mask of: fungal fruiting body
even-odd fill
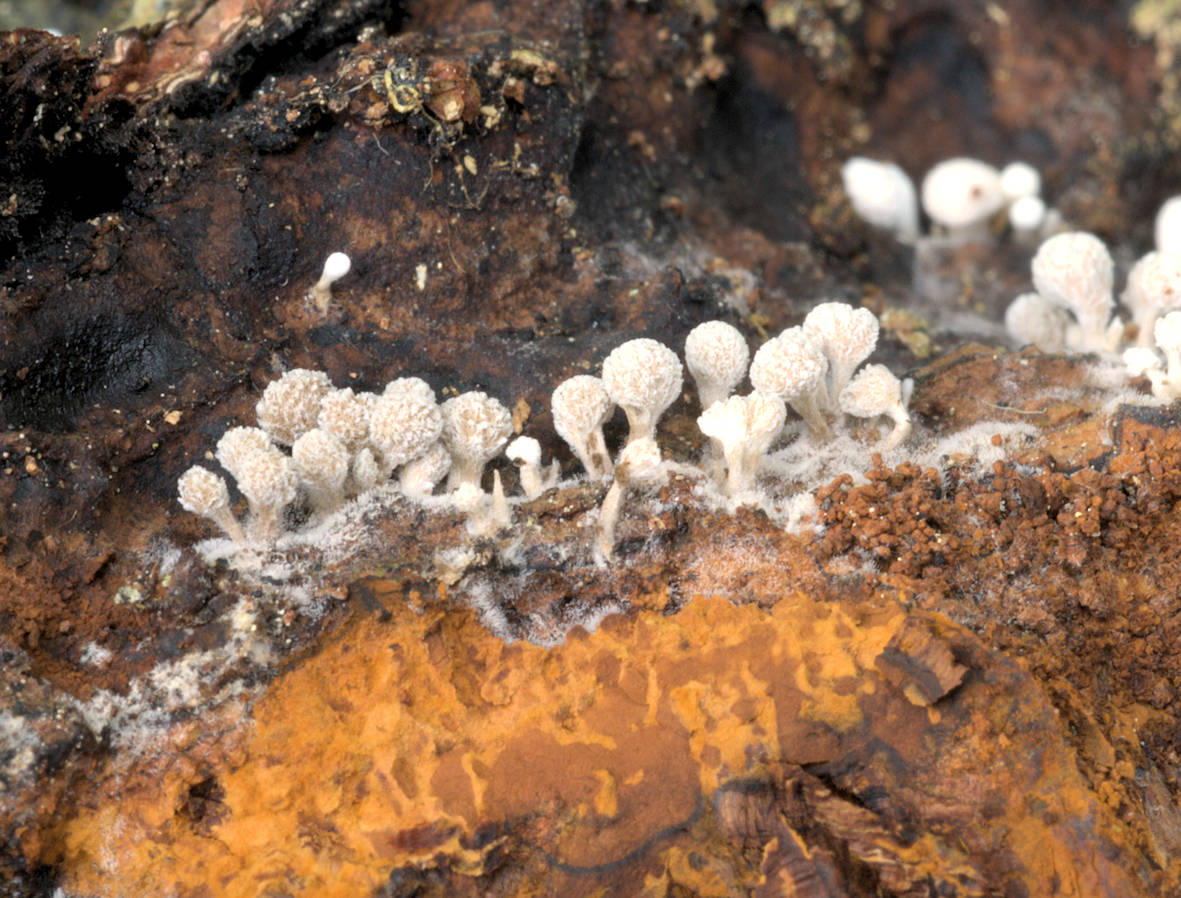
[[[356,395],[351,388],[330,390],[322,399],[317,417],[317,427],[336,436],[350,453],[359,450],[367,441],[369,434],[369,420],[372,401],[378,397],[363,397]]]
[[[1005,318],[1006,331],[1020,345],[1034,345],[1043,352],[1062,352],[1065,348],[1066,332],[1071,323],[1069,314],[1063,309],[1034,292],[1018,295],[1006,309]]]
[[[632,486],[657,478],[661,470],[661,458],[658,446],[652,438],[640,438],[629,443],[622,451],[614,472],[614,480],[605,497],[600,512],[595,548],[596,557],[602,562],[610,561],[613,555],[615,543],[615,530],[622,502]]]
[[[300,436],[316,426],[322,399],[334,388],[325,372],[293,368],[268,385],[256,406],[256,413],[260,426],[277,444],[290,446]]]
[[[311,297],[315,306],[321,314],[326,313],[332,298],[332,287],[334,283],[348,274],[351,269],[351,258],[343,252],[333,252],[327,258],[324,264],[320,278],[313,287],[311,291]]]
[[[1047,220],[1048,210],[1044,201],[1039,196],[1023,196],[1014,200],[1009,207],[1008,212],[1009,223],[1016,239],[1024,244],[1028,244],[1036,240]]]
[[[988,226],[991,218],[1005,206],[1007,202],[1000,175],[996,168],[979,160],[961,157],[942,161],[933,167],[924,178],[921,188],[921,200],[923,208],[934,223],[945,231],[955,241],[985,240],[989,237]]]
[[[283,510],[296,498],[298,481],[291,459],[277,450],[250,452],[242,461],[236,479],[240,490],[247,500],[251,511],[251,537],[263,543],[271,543],[278,536]]]
[[[1114,270],[1113,260],[1104,244],[1096,236],[1083,232],[1065,232],[1051,237],[1042,243],[1032,262],[1033,281],[1038,293],[1045,299],[1072,313],[1078,323],[1068,330],[1067,345],[1073,349],[1107,352],[1114,351],[1122,336],[1122,323],[1112,319]]]
[[[404,464],[399,473],[399,482],[402,490],[408,497],[420,499],[431,494],[437,486],[449,472],[452,464],[451,456],[440,440],[430,445],[424,453]]]
[[[541,448],[537,440],[531,437],[518,437],[508,444],[505,451],[506,457],[518,463],[521,487],[527,499],[532,500],[537,498],[556,483],[556,469],[552,469],[548,472],[543,470],[541,460]]]
[[[387,476],[397,468],[424,454],[443,432],[444,425],[442,413],[433,398],[407,391],[407,392],[382,395],[375,403],[369,419],[369,439],[378,452]]]
[[[680,393],[683,381],[683,369],[680,361],[672,350],[657,341],[645,337],[626,342],[611,352],[603,362],[602,371],[603,385],[612,401],[624,409],[629,423],[628,443],[641,439],[654,439],[657,422],[666,409],[673,403]]]
[[[455,489],[462,483],[470,483],[479,487],[484,467],[503,447],[512,431],[511,415],[504,405],[482,392],[470,391],[448,400],[439,407],[442,417],[442,441],[451,455],[452,463],[448,478],[448,489]]]
[[[783,427],[787,410],[782,399],[756,392],[746,396],[734,396],[712,405],[698,417],[697,422],[701,431],[721,444],[727,467],[726,493],[732,499],[752,494],[759,462]]]
[[[1000,172],[1000,184],[1002,192],[1009,202],[1014,202],[1020,199],[1039,196],[1041,189],[1041,175],[1032,165],[1024,162],[1018,161],[1007,164]]]
[[[1158,212],[1154,224],[1154,236],[1157,250],[1167,252],[1181,253],[1181,196],[1174,196],[1165,201]]]
[[[912,427],[911,420],[906,408],[906,397],[902,382],[882,364],[866,365],[840,394],[840,406],[845,413],[862,418],[873,418],[883,415],[889,416],[894,423],[893,431],[882,441],[882,449],[891,449],[901,444],[911,432]]]
[[[833,412],[837,409],[839,396],[852,377],[855,370],[874,350],[879,336],[880,326],[877,318],[870,310],[839,302],[824,302],[815,306],[804,319],[803,330],[821,349],[828,361],[826,410]]]
[[[331,432],[316,428],[300,436],[293,445],[291,458],[295,471],[308,494],[313,509],[322,514],[333,512],[344,500],[344,489],[349,470],[350,455],[344,443]]]
[[[612,465],[603,434],[603,425],[614,410],[615,406],[599,378],[588,375],[576,375],[561,383],[552,393],[551,408],[555,431],[566,442],[592,479],[598,479],[612,474]]]
[[[828,370],[828,360],[819,345],[800,327],[793,327],[786,330],[759,348],[750,366],[750,381],[756,391],[779,398],[788,404],[804,419],[815,442],[823,442],[831,439],[832,433],[823,410],[828,404],[825,376]]]
[[[1138,326],[1137,346],[1152,346],[1156,322],[1161,314],[1181,306],[1181,253],[1153,251],[1140,258],[1129,271],[1126,286],[1121,298],[1122,303],[1132,312],[1133,322]]]
[[[891,231],[901,240],[912,241],[918,237],[919,231],[918,203],[913,182],[899,166],[862,157],[852,157],[842,165],[842,178],[845,191],[855,212],[864,220],[873,226]]]
[[[178,491],[180,504],[186,511],[208,518],[216,523],[231,540],[240,544],[245,543],[245,536],[240,525],[233,515],[230,506],[228,488],[223,478],[202,466],[192,466],[178,480]]]
[[[723,321],[708,321],[693,328],[687,336],[685,344],[685,362],[696,385],[702,411],[715,403],[726,399],[746,375],[750,357],[749,349],[745,339],[735,327]]]

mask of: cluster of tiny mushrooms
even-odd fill
[[[325,372],[294,368],[267,386],[256,408],[258,427],[231,427],[217,443],[215,458],[235,480],[250,509],[245,527],[233,513],[226,480],[206,467],[192,466],[179,479],[180,502],[186,510],[210,518],[240,547],[270,547],[283,529],[285,511],[302,500],[316,518],[395,479],[410,500],[450,507],[465,514],[470,534],[485,537],[510,528],[513,514],[497,470],[488,494],[481,485],[485,465],[501,452],[519,465],[521,490],[529,502],[557,484],[558,464],[543,467],[539,442],[528,435],[511,440],[513,419],[504,404],[480,391],[465,392],[438,404],[433,388],[417,377],[398,377],[379,394],[334,387]],[[830,440],[845,416],[891,419],[893,428],[881,441],[882,450],[899,446],[912,431],[907,407],[911,387],[879,363],[861,366],[876,346],[880,323],[871,311],[838,302],[819,302],[802,321],[763,344],[752,357],[744,335],[726,321],[707,321],[689,332],[683,353],[700,401],[699,429],[708,438],[700,468],[723,489],[732,508],[758,501],[757,476],[760,462],[784,430],[789,407],[804,421],[808,438],[818,447]],[[920,199],[933,231],[921,234],[918,192],[901,167],[860,157],[848,160],[841,173],[853,209],[871,225],[892,231],[900,241],[953,244],[989,239],[1001,218],[1019,240],[1039,244],[1031,265],[1035,291],[1018,296],[1006,311],[1006,328],[1015,340],[1048,351],[1114,353],[1131,330],[1114,313],[1114,260],[1100,239],[1088,233],[1065,229],[1061,216],[1041,199],[1041,175],[1027,163],[1012,163],[1001,170],[975,159],[957,158],[938,163],[923,179]],[[620,508],[631,489],[658,481],[666,469],[656,439],[657,421],[683,390],[683,365],[674,351],[656,340],[638,337],[616,347],[602,363],[601,376],[577,375],[561,383],[552,394],[553,426],[593,481],[610,481],[599,514],[593,553],[600,562],[611,560]],[[1181,196],[1165,202],[1156,220],[1156,248],[1131,267],[1121,299],[1132,315],[1138,344],[1122,353],[1130,376],[1147,376],[1155,396],[1168,402],[1181,397]],[[349,256],[333,252],[308,297],[320,311],[327,311],[333,283],[350,272]],[[627,440],[613,461],[602,430],[618,406],[627,414]],[[744,396],[733,393],[747,376],[753,390]],[[433,495],[446,477],[445,495]]]

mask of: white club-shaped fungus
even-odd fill
[[[354,393],[350,387],[331,391],[322,398],[317,419],[317,427],[336,436],[349,452],[354,452],[364,445],[369,435],[369,427],[370,403]]]
[[[750,369],[751,384],[758,392],[777,397],[789,404],[806,422],[814,442],[828,441],[832,434],[823,409],[827,404],[825,378],[828,368],[828,362],[821,347],[799,327],[792,327],[764,344],[756,353]]]
[[[556,470],[547,473],[542,467],[540,443],[534,438],[522,436],[515,439],[508,444],[505,451],[506,457],[518,464],[521,487],[527,499],[532,500],[537,498],[556,482]]]
[[[452,461],[451,455],[441,441],[436,441],[421,455],[403,465],[399,473],[399,482],[404,493],[411,498],[420,499],[430,495],[451,469]]]
[[[1165,201],[1162,205],[1155,219],[1154,226],[1155,245],[1158,251],[1181,253],[1181,196],[1174,196]]]
[[[332,299],[332,287],[334,283],[348,274],[351,269],[351,258],[343,252],[333,252],[327,257],[320,278],[313,287],[311,293],[314,304],[321,313],[326,312]]]
[[[602,371],[603,384],[610,398],[625,411],[629,424],[628,444],[640,438],[654,439],[657,422],[666,409],[674,402],[680,393],[683,381],[683,369],[680,361],[672,350],[655,340],[647,338],[629,340],[611,352],[603,362]]]
[[[249,453],[243,458],[236,478],[239,489],[248,501],[252,515],[251,527],[252,537],[264,542],[272,542],[279,533],[282,511],[296,498],[298,481],[291,459],[276,450]]]
[[[804,332],[821,348],[829,363],[827,382],[828,409],[835,412],[838,397],[851,378],[856,369],[873,351],[876,346],[880,330],[878,319],[870,310],[839,302],[825,302],[817,305],[807,314],[802,325]]]
[[[994,167],[979,160],[961,157],[943,161],[934,166],[923,179],[921,190],[922,207],[934,223],[944,229],[951,238],[959,240],[982,240],[988,238],[988,224],[991,218],[1006,205],[1006,197],[1002,186],[1000,172]]]
[[[291,445],[300,436],[316,426],[322,399],[332,390],[332,384],[324,372],[305,369],[292,369],[268,385],[256,407],[256,412],[260,426],[280,445]]]
[[[1065,349],[1066,334],[1071,322],[1068,313],[1060,307],[1050,302],[1037,293],[1031,292],[1020,295],[1006,308],[1005,325],[1007,333],[1020,345],[1033,345],[1045,353],[1060,352]]]
[[[1150,346],[1154,339],[1154,327],[1159,316],[1169,310],[1181,307],[1181,253],[1153,251],[1140,258],[1129,271],[1126,286],[1121,298],[1122,303],[1129,309],[1138,328],[1137,345]]]
[[[1066,232],[1049,238],[1041,244],[1032,262],[1032,272],[1035,289],[1046,299],[1071,312],[1077,321],[1077,328],[1072,329],[1067,343],[1071,348],[1098,351],[1114,351],[1122,335],[1122,324],[1117,320],[1112,321],[1114,265],[1109,252],[1101,240],[1091,234],[1083,232]]]
[[[264,430],[254,427],[239,426],[227,430],[218,442],[215,451],[215,457],[225,470],[237,478],[241,460],[251,453],[276,449],[270,437]]]
[[[845,191],[855,212],[864,220],[873,226],[891,231],[900,239],[912,241],[918,237],[919,229],[918,203],[914,184],[908,175],[896,164],[877,161],[862,157],[852,157],[842,165],[842,178]]]
[[[1019,161],[1010,163],[1003,168],[1000,173],[1000,181],[1002,192],[1008,201],[1014,202],[1022,198],[1037,197],[1041,191],[1041,175],[1031,164]]]
[[[503,404],[481,392],[473,391],[461,394],[444,402],[440,408],[443,420],[442,439],[452,458],[452,466],[448,476],[448,488],[453,489],[466,482],[479,487],[484,467],[503,447],[512,431],[511,415]]]
[[[640,438],[628,444],[623,450],[615,467],[613,482],[601,506],[594,553],[600,562],[610,561],[614,550],[616,525],[623,500],[631,486],[656,478],[661,473],[661,458],[659,448],[652,438]]]
[[[292,446],[292,462],[295,470],[306,490],[313,509],[321,513],[331,513],[344,501],[344,489],[349,470],[350,454],[343,441],[334,434],[326,430],[315,428],[300,436]]]
[[[218,525],[229,538],[240,545],[246,541],[241,527],[232,514],[227,485],[223,478],[202,466],[192,466],[178,479],[178,491],[180,504],[186,511],[208,518]]]
[[[746,375],[750,357],[750,352],[745,339],[737,329],[728,323],[714,320],[698,325],[689,332],[685,344],[685,362],[697,387],[701,409],[706,410],[716,402],[726,399]]]
[[[597,479],[611,475],[612,465],[603,434],[603,425],[613,412],[615,407],[600,379],[589,375],[576,375],[561,383],[552,393],[551,408],[555,431],[570,447],[583,466],[590,478]]]
[[[844,412],[855,417],[870,418],[886,415],[894,422],[894,429],[882,442],[882,449],[891,449],[901,444],[911,432],[911,420],[906,408],[902,382],[883,365],[874,364],[864,367],[840,394],[840,407]]]
[[[757,470],[761,459],[783,427],[787,409],[782,399],[756,392],[747,396],[733,396],[712,405],[698,417],[697,422],[701,431],[721,444],[728,468],[726,488],[727,495],[734,498],[751,493],[754,489]]]
[[[396,468],[423,454],[441,437],[444,427],[442,411],[433,399],[412,391],[382,395],[374,404],[369,421],[370,441],[379,452],[388,476]]]

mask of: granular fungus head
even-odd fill
[[[1051,237],[1042,243],[1032,262],[1032,274],[1035,287],[1044,298],[1070,311],[1078,321],[1078,332],[1071,344],[1076,348],[1110,352],[1117,344],[1123,329],[1117,330],[1118,322],[1110,322],[1114,300],[1112,294],[1114,279],[1114,262],[1104,243],[1093,235],[1085,232],[1065,232]]]
[[[316,426],[322,400],[333,388],[328,376],[324,372],[305,369],[292,369],[268,385],[256,407],[256,412],[260,426],[280,445],[290,445],[301,435]]]
[[[380,453],[387,473],[421,455],[442,435],[444,425],[442,412],[432,396],[428,397],[419,392],[409,390],[382,395],[374,404],[369,423],[370,441]]]
[[[253,515],[252,528],[254,537],[269,543],[278,535],[281,512],[296,498],[298,481],[291,459],[277,450],[251,452],[243,458],[236,478],[239,488],[248,501]]]
[[[344,442],[332,432],[317,427],[298,437],[292,447],[292,461],[295,472],[308,491],[312,505],[318,512],[331,512],[343,502],[345,483],[349,472],[350,454]]]
[[[453,459],[448,485],[452,489],[463,483],[471,483],[479,488],[484,465],[502,449],[512,432],[511,414],[503,404],[480,391],[470,391],[448,400],[440,408],[443,422],[442,439]]]
[[[590,477],[596,479],[609,475],[613,469],[601,429],[615,407],[601,380],[589,375],[577,375],[562,382],[552,393],[551,408],[555,431],[570,447]]]
[[[894,429],[882,443],[884,449],[896,448],[911,432],[911,421],[905,406],[902,382],[882,364],[866,365],[839,395],[840,409],[854,417],[869,418],[887,415],[894,421]]]
[[[840,302],[824,302],[815,306],[804,319],[803,330],[821,349],[829,362],[828,381],[829,408],[835,408],[837,399],[859,364],[871,354],[876,346],[880,330],[878,319],[871,311]]]
[[[613,401],[624,409],[629,421],[629,442],[643,438],[654,438],[656,425],[661,415],[675,400],[680,393],[683,381],[683,369],[680,361],[672,350],[657,341],[647,338],[629,340],[611,352],[603,362],[602,375],[604,387]]]
[[[229,538],[239,543],[244,542],[244,535],[240,526],[230,510],[230,502],[227,484],[223,478],[206,468],[199,466],[192,466],[178,479],[178,493],[181,506],[187,511],[210,519],[216,523]]]
[[[698,325],[689,332],[685,344],[685,362],[697,386],[701,408],[705,409],[729,396],[746,375],[750,357],[750,353],[745,339],[737,329],[726,322],[715,320]]]
[[[351,388],[334,389],[323,397],[317,418],[317,427],[335,435],[350,452],[354,452],[366,443],[369,433],[370,406],[367,402],[355,394]]]
[[[830,364],[820,346],[801,327],[793,327],[786,330],[759,348],[750,367],[750,381],[756,391],[779,398],[789,404],[805,421],[815,441],[826,441],[832,436],[823,408],[826,404],[824,380]]]
[[[275,448],[267,432],[257,427],[237,426],[226,431],[216,445],[215,456],[224,469],[236,478],[242,461],[249,453],[270,450]]]

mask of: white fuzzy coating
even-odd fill
[[[256,427],[239,426],[227,430],[216,444],[215,457],[225,470],[237,478],[241,460],[250,453],[261,451],[277,450],[266,431]]]
[[[1038,293],[1031,292],[1018,295],[1006,309],[1005,324],[1007,333],[1020,345],[1032,344],[1044,352],[1062,352],[1066,344],[1066,332],[1071,323],[1069,315],[1061,308],[1045,299]]]
[[[1000,172],[1000,180],[1002,192],[1011,203],[1019,199],[1038,196],[1041,191],[1041,175],[1032,165],[1024,162],[1018,161],[1007,164]]]
[[[432,397],[427,397],[416,391],[405,391],[379,397],[370,415],[370,441],[380,452],[388,469],[404,464],[425,452],[442,434],[444,427],[443,413]]]
[[[903,407],[901,381],[882,364],[866,365],[852,380],[840,394],[839,401],[842,411],[856,417],[868,418],[891,413]]]
[[[867,309],[854,307],[846,303],[836,302],[823,302],[814,307],[805,318],[802,326],[805,333],[816,342],[830,361],[840,366],[852,369],[870,355],[876,346],[880,331],[880,326],[877,317]]]
[[[533,466],[541,466],[541,449],[538,441],[531,437],[521,436],[511,441],[506,448],[505,453],[510,460]]]
[[[555,430],[562,439],[572,446],[577,442],[582,443],[609,418],[615,407],[601,379],[590,375],[576,375],[562,382],[552,393],[551,409]]]
[[[1156,345],[1165,353],[1181,351],[1181,311],[1173,311],[1163,316],[1156,321],[1154,329],[1154,337]]]
[[[1131,310],[1139,321],[1145,314],[1155,311],[1181,307],[1181,253],[1153,251],[1140,258],[1133,266],[1129,272],[1125,289],[1121,297],[1122,303]]]
[[[794,327],[786,330],[759,348],[750,366],[750,381],[756,391],[778,397],[787,402],[812,393],[819,387],[828,370],[828,363],[825,355],[819,344],[800,327]]]
[[[666,346],[651,338],[640,338],[627,341],[612,351],[603,362],[602,371],[603,384],[610,398],[625,409],[643,410],[655,420],[673,403],[679,394],[683,383],[683,368],[676,354]]]
[[[450,471],[452,463],[451,455],[441,442],[434,442],[423,454],[404,465],[399,476],[403,490],[410,495],[429,495],[437,485]]]
[[[954,231],[972,227],[988,220],[1006,204],[1006,197],[1002,187],[1000,174],[995,167],[976,159],[960,157],[941,161],[927,173],[922,182],[921,199],[923,208],[934,222]]]
[[[343,252],[333,252],[326,258],[319,283],[329,285],[347,275],[351,269],[351,258]]]
[[[1154,232],[1156,248],[1160,251],[1181,253],[1181,196],[1174,196],[1165,201],[1162,205],[1155,219]]]
[[[268,385],[256,407],[256,412],[260,426],[277,442],[284,445],[290,445],[301,435],[316,426],[321,401],[333,387],[325,372],[303,369],[292,369]]]
[[[1041,244],[1032,262],[1032,274],[1035,287],[1044,298],[1067,309],[1075,315],[1093,343],[1107,323],[1113,304],[1114,263],[1106,247],[1100,239],[1086,232],[1066,232],[1050,237]]]
[[[317,418],[317,427],[334,435],[340,440],[348,451],[355,451],[365,443],[369,435],[370,403],[356,395],[351,388],[334,389],[323,397]]]
[[[448,400],[440,406],[443,424],[441,437],[453,460],[453,473],[458,475],[457,483],[475,477],[477,482],[484,465],[500,451],[512,432],[511,414],[501,402],[479,391],[469,391]]]
[[[437,401],[435,393],[428,383],[420,378],[411,376],[398,378],[388,383],[384,388],[383,395],[387,396],[405,393],[411,393],[433,402]]]
[[[296,473],[306,483],[320,489],[336,492],[342,491],[349,469],[350,453],[344,442],[334,434],[324,429],[315,428],[300,436],[292,446],[292,460]]]
[[[898,165],[860,157],[852,157],[842,165],[842,179],[845,191],[855,212],[864,220],[873,226],[889,230],[904,238],[917,238],[919,227],[917,194],[912,180]]]
[[[782,429],[786,418],[786,405],[779,397],[755,392],[746,396],[732,396],[724,401],[716,403],[698,417],[697,422],[703,434],[719,441],[728,457],[735,447],[754,447],[760,456]]]
[[[745,377],[750,359],[750,350],[743,335],[735,327],[725,322],[716,320],[703,323],[690,330],[685,343],[685,362],[697,386],[703,409],[728,396]]]
[[[1041,228],[1046,219],[1047,209],[1045,202],[1039,196],[1033,195],[1015,198],[1009,207],[1008,214],[1010,226],[1016,231],[1023,232],[1032,232]]]
[[[236,478],[239,489],[254,508],[279,510],[294,500],[296,496],[298,482],[291,459],[278,451],[261,451],[247,454],[243,459]]]
[[[1137,377],[1151,370],[1163,370],[1160,357],[1156,351],[1148,347],[1133,347],[1123,351],[1122,358],[1130,376]]]
[[[178,493],[181,506],[187,511],[201,516],[210,517],[229,507],[230,502],[227,484],[222,477],[202,466],[192,466],[182,474],[178,481]]]

